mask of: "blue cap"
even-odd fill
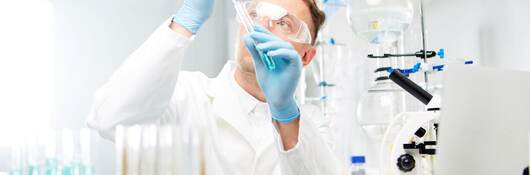
[[[351,163],[354,164],[361,164],[366,162],[365,160],[365,156],[352,156],[351,159]]]
[[[445,58],[445,50],[446,49],[442,48],[440,50],[439,48],[438,55],[441,59],[443,59]]]
[[[442,64],[441,65],[437,65],[433,66],[433,70],[442,71],[443,71],[443,70],[445,66]]]
[[[418,72],[421,67],[421,65],[422,64],[419,63],[415,64],[412,68],[408,69],[395,69],[391,68],[387,69],[388,74],[389,73],[393,72],[393,70],[397,70],[401,72],[400,73],[407,75],[409,74]]]
[[[331,45],[335,45],[336,43],[335,39],[334,38],[330,38],[329,42]]]

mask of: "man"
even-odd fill
[[[129,57],[113,75],[109,81],[95,94],[95,103],[88,122],[89,126],[98,130],[106,138],[113,139],[114,130],[117,125],[123,125],[153,123],[164,124],[190,123],[194,127],[208,134],[211,140],[202,151],[209,153],[205,165],[207,174],[224,174],[228,175],[241,174],[304,174],[324,174],[329,175],[340,174],[341,169],[331,149],[329,121],[323,118],[318,108],[306,105],[301,106],[296,103],[294,93],[299,80],[302,68],[310,63],[316,53],[314,44],[317,33],[324,21],[324,16],[313,0],[255,0],[246,6],[252,19],[261,26],[255,26],[256,30],[249,34],[241,30],[239,47],[235,63],[229,62],[216,78],[211,79],[198,72],[178,71],[183,58],[182,54],[200,27],[211,15],[213,7],[213,0],[184,0],[183,5],[171,20],[166,21],[150,36],[148,40]],[[269,67],[265,56],[274,62],[273,68]]]

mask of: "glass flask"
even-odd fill
[[[353,31],[358,38],[364,40],[370,44],[371,49],[369,54],[375,56],[381,56],[388,52],[393,54],[402,52],[402,49],[397,48],[398,44],[395,42],[402,38],[403,34],[413,21],[414,13],[413,3],[409,0],[350,0],[348,4],[347,13],[349,23]],[[369,58],[372,63],[375,67],[373,70],[375,75],[373,86],[370,88],[373,90],[383,90],[393,88],[388,80],[388,72],[385,71],[391,67],[395,68],[399,66],[397,58]]]
[[[401,102],[401,91],[382,91],[378,92],[370,92],[366,93],[362,96],[357,109],[357,119],[359,124],[369,137],[376,140],[382,138],[391,119],[402,111],[401,108],[402,103]]]
[[[403,41],[403,34],[413,21],[414,15],[414,6],[411,0],[350,0],[347,7],[348,21],[355,35],[370,44],[368,54],[375,57],[379,57],[385,54],[399,54],[403,53],[403,43],[398,41]],[[387,70],[394,68],[403,68],[403,58],[393,57],[387,57],[385,58],[366,58],[369,64],[366,68],[373,74],[371,86],[368,90],[361,98],[357,107],[357,120],[369,137],[377,139],[382,137],[390,120],[399,113],[403,111],[403,90],[388,79],[389,72]]]
[[[378,45],[391,43],[397,41],[402,34],[408,27],[411,23],[414,15],[414,9],[411,0],[351,0],[348,6],[348,21],[356,35],[372,44]]]
[[[376,59],[370,58],[366,58],[368,64],[364,67],[368,81],[370,82],[365,82],[372,85],[362,94],[356,110],[357,121],[361,127],[366,133],[369,138],[379,140],[384,134],[388,124],[392,118],[401,112],[405,111],[404,107],[406,104],[404,100],[404,91],[388,78],[389,73],[388,73],[387,69],[394,68],[401,68],[398,60],[399,58],[380,58]],[[395,47],[385,47],[389,50],[384,53],[397,53]],[[396,46],[395,43],[391,46]]]

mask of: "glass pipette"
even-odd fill
[[[243,1],[237,0],[232,0],[235,9],[238,17],[245,29],[249,34],[255,31],[253,26],[253,22],[250,17],[247,10],[245,8],[243,4]],[[268,70],[274,70],[275,68],[275,63],[273,59],[268,56],[263,52],[258,50],[259,56],[260,54],[261,59],[266,66]],[[256,43],[253,44],[256,45]]]

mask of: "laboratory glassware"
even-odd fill
[[[365,156],[352,156],[351,159],[351,175],[366,175],[365,167],[364,166],[366,162],[365,161]]]
[[[303,44],[312,44],[312,38],[311,33],[307,24],[302,20],[293,14],[289,13],[289,11],[283,7],[269,2],[261,1],[246,1],[244,5],[250,17],[253,22],[262,26],[266,28],[270,31],[278,36],[283,39]]]
[[[67,129],[53,130],[44,130],[36,132],[32,131],[27,133],[22,134],[16,143],[12,145],[12,152],[10,160],[10,174],[25,174],[32,175],[43,174],[54,175],[58,174],[67,175],[71,175],[75,174],[82,175],[91,175],[95,174],[95,169],[90,159],[90,130],[85,128],[78,130]]]
[[[245,6],[246,1],[242,0],[232,0],[239,21],[241,22],[245,29],[248,34],[249,34],[255,31],[254,28],[254,23],[249,15],[249,14]],[[266,66],[268,70],[274,70],[276,66],[274,60],[267,55],[267,54],[263,52],[258,50],[259,56],[260,54],[261,59]]]
[[[411,0],[351,0],[348,10],[349,22],[353,30],[356,35],[372,44],[378,45],[397,41],[402,34],[408,27],[412,21],[414,12]]]
[[[342,43],[337,43],[332,37],[327,41],[318,41],[317,46],[318,51],[315,59],[311,64],[311,68],[314,81],[319,88],[319,97],[309,99],[316,101],[320,101],[320,106],[326,117],[330,112],[328,103],[332,95],[329,89],[334,87],[337,85],[339,74],[342,73],[337,71],[339,66],[343,66],[345,59],[348,59],[349,55],[349,49],[346,45]]]
[[[201,171],[198,134],[191,129],[178,125],[157,125],[152,124],[148,125],[120,126],[116,127],[116,149],[117,165],[116,173],[122,175],[153,174],[161,175],[182,174],[198,175]]]
[[[350,0],[348,7],[348,21],[357,37],[362,39],[368,42],[371,48],[370,55],[380,56],[386,53],[393,53],[398,54],[403,52],[403,42],[396,42],[403,39],[403,34],[412,22],[414,14],[414,9],[411,0]],[[401,89],[396,86],[388,79],[389,69],[396,68],[403,66],[397,58],[364,58],[371,63],[367,68],[372,70],[373,76],[372,86],[368,90],[361,98],[357,110],[357,120],[370,137],[378,139],[383,135],[389,120],[403,110],[403,94]]]
[[[403,50],[397,48],[396,45],[402,47],[402,45],[397,45],[396,43],[402,36],[412,22],[414,11],[411,0],[349,0],[347,11],[348,17],[348,21],[356,36],[368,42],[372,48],[371,54],[378,56],[388,52],[400,52]],[[399,65],[397,59],[383,58],[369,59],[375,65],[374,72],[375,76],[374,81],[374,85],[370,88],[373,90],[381,90],[393,88],[387,78],[388,74],[386,70],[392,67],[396,68]]]

